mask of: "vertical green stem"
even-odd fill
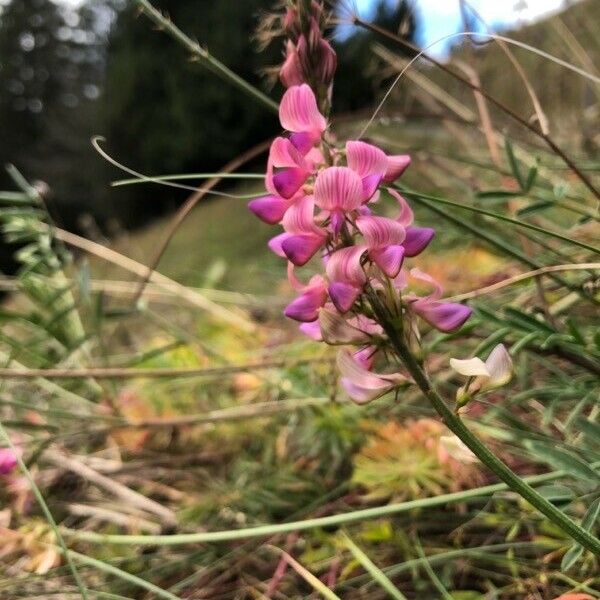
[[[600,557],[600,540],[574,522],[566,515],[537,492],[486,447],[466,426],[457,414],[450,410],[434,387],[425,371],[393,327],[387,327],[386,330],[395,349],[415,382],[452,432],[476,455],[478,459],[498,476],[511,489],[519,494],[557,526],[581,545]]]

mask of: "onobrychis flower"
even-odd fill
[[[510,382],[513,372],[513,364],[510,355],[503,344],[498,344],[493,348],[485,362],[477,357],[466,359],[450,358],[450,365],[456,372],[469,378],[468,383],[457,391],[456,399],[459,406],[466,404],[469,400],[477,394],[499,388]]]

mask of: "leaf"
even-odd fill
[[[522,190],[526,190],[526,183],[520,170],[516,157],[515,157],[512,144],[507,137],[505,143],[505,148],[507,155],[510,168],[515,178],[518,182]]]
[[[566,320],[566,324],[568,329],[572,336],[580,345],[585,346],[586,342],[580,330],[577,326],[572,318],[568,317]]]
[[[600,496],[591,504],[583,518],[581,524],[582,528],[587,531],[591,531],[600,514]],[[583,548],[579,543],[574,543],[564,556],[561,563],[561,570],[568,571],[579,559],[583,553]]]
[[[537,166],[533,166],[535,167],[531,167],[528,173],[527,179],[525,183],[525,191],[528,192],[533,188],[536,178],[537,178],[538,170]]]
[[[578,544],[573,544],[569,550],[565,554],[561,562],[561,571],[569,571],[573,566],[579,559],[583,553],[583,547]]]
[[[501,189],[495,190],[487,190],[481,191],[476,194],[476,198],[481,200],[506,199],[517,197],[521,195],[521,192],[518,192]]]
[[[555,484],[553,485],[547,485],[537,488],[538,493],[551,502],[558,503],[568,502],[574,499],[574,493],[571,489],[563,485]]]
[[[584,418],[582,418],[577,420],[577,426],[581,429],[585,436],[598,443],[600,442],[600,425],[589,420]]]
[[[388,595],[396,600],[406,600],[406,597],[401,593],[387,576],[382,572],[380,568],[375,565],[363,550],[358,547],[346,533],[342,533],[343,541],[354,557],[379,585],[382,589],[386,591]]]
[[[545,331],[551,334],[556,332],[553,328],[543,321],[538,320],[535,316],[531,315],[513,307],[508,306],[504,311],[511,321],[526,331]]]
[[[518,216],[522,216],[533,213],[538,212],[547,208],[554,206],[554,203],[550,201],[538,201],[540,202],[535,202],[528,205],[518,210],[517,213]]]
[[[535,456],[544,462],[556,468],[565,470],[571,476],[580,478],[588,482],[600,481],[600,475],[578,456],[554,446],[541,442],[526,440],[523,443]]]

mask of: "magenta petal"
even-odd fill
[[[408,155],[393,155],[387,157],[387,168],[385,173],[384,180],[387,183],[391,183],[401,176],[411,163],[411,157]]]
[[[310,151],[314,144],[314,136],[307,132],[298,132],[296,133],[292,133],[289,137],[290,141],[293,145],[302,155],[306,155]]]
[[[319,173],[315,181],[314,192],[315,202],[321,209],[330,211],[335,210],[351,211],[361,206],[363,199],[363,192],[361,179],[357,173],[347,167],[339,167],[335,166],[326,168]]]
[[[419,255],[428,245],[434,236],[435,234],[435,230],[431,228],[408,227],[406,230],[406,236],[403,242],[406,257],[413,257]]]
[[[281,242],[281,247],[286,257],[296,266],[302,266],[307,263],[322,246],[325,240],[324,237],[310,234],[299,234],[295,235],[291,234]]]
[[[290,87],[284,94],[281,100],[279,110],[280,121],[283,128],[291,132],[309,132],[318,135],[326,129],[327,124],[325,118],[320,114],[314,93],[308,84],[302,84],[302,85]]]
[[[355,383],[348,378],[342,377],[340,379],[340,383],[350,398],[358,404],[365,404],[373,400],[382,394],[382,390],[365,388]]]
[[[295,167],[282,170],[277,173],[273,176],[273,184],[278,194],[284,198],[291,198],[296,193],[306,180],[308,175],[306,171],[299,167]]]
[[[369,200],[375,193],[378,187],[381,182],[382,178],[381,174],[372,174],[367,176],[362,179],[363,197],[364,201]]]
[[[316,321],[318,317],[318,310],[325,304],[326,298],[326,291],[324,287],[318,286],[308,289],[294,300],[285,308],[284,313],[286,317],[302,322],[309,322]]]
[[[331,213],[331,224],[333,232],[336,237],[340,234],[342,227],[344,223],[344,215],[342,211],[336,210]]]
[[[425,299],[415,302],[413,305],[414,310],[431,325],[437,329],[444,332],[451,332],[461,327],[472,314],[472,309],[464,305],[456,303],[449,303],[434,301],[432,302]]]
[[[282,243],[291,235],[285,232],[278,235],[271,239],[268,243],[268,247],[277,255],[283,258],[286,258],[286,255],[282,247]]]
[[[302,323],[299,327],[299,330],[305,335],[315,341],[322,341],[322,337],[320,325],[318,320],[314,320],[316,321]]]
[[[355,171],[362,177],[373,174],[377,174],[383,176],[386,171],[388,159],[383,151],[377,147],[361,141],[348,141],[346,144],[346,154],[348,167]]]
[[[341,313],[345,313],[349,311],[360,294],[361,290],[355,286],[342,282],[332,282],[329,286],[329,295],[334,305]]]
[[[2,448],[0,451],[0,475],[5,475],[11,472],[16,466],[18,462],[16,453],[12,449],[8,448]]]
[[[403,261],[405,253],[405,247],[398,245],[391,245],[386,247],[374,249],[369,252],[372,259],[388,277],[395,278],[400,271]]]
[[[282,198],[275,196],[264,196],[266,197],[257,198],[249,202],[248,205],[249,210],[255,214],[260,219],[266,223],[271,224],[275,224],[281,221],[288,207],[288,203]]]

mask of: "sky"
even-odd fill
[[[579,0],[468,0],[469,4],[475,9],[493,31],[497,31],[535,21],[549,14],[556,12]],[[445,36],[458,32],[462,28],[459,0],[412,0],[420,16],[420,29],[418,42],[423,48],[435,43],[429,50],[430,54],[443,58],[447,53],[449,48],[458,38],[436,42]],[[355,4],[360,15],[364,18],[371,16],[378,0],[345,0],[347,4]],[[86,0],[54,0],[55,2],[73,6],[80,4]],[[392,6],[399,0],[385,0]],[[347,35],[346,30],[339,33],[340,37]],[[271,4],[270,0],[265,0],[266,5]],[[226,0],[232,2],[236,0]]]
[[[475,9],[493,31],[498,31],[525,23],[530,23],[567,6],[567,0],[468,0],[470,5]],[[419,14],[421,30],[418,41],[421,46],[425,47],[445,36],[461,30],[461,17],[459,5],[459,0],[413,0]],[[362,17],[370,17],[377,0],[354,0]],[[459,38],[438,42],[430,49],[429,53],[442,57],[446,54],[450,45]],[[397,0],[387,0],[389,4],[393,6]]]

